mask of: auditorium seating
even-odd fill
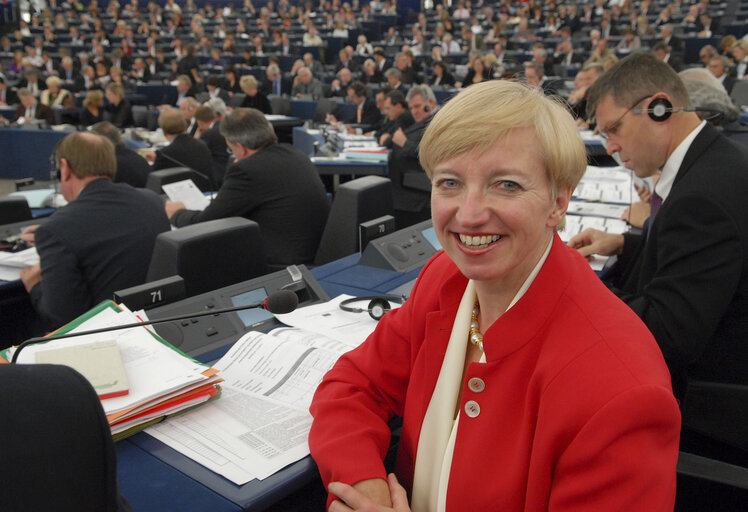
[[[334,200],[320,243],[315,259],[315,265],[320,265],[349,255],[359,251],[359,225],[364,222],[393,213],[392,198],[392,185],[389,179],[377,176],[367,176],[344,183],[337,189]]]
[[[18,365],[2,364],[0,368],[0,401],[3,405],[3,419],[0,423],[0,435],[4,441],[0,461],[0,480],[5,484],[0,496],[0,511],[44,511],[71,512],[90,511],[111,512],[132,510],[120,497],[116,477],[116,454],[109,427],[97,394],[82,375],[68,367],[60,365]]]
[[[184,279],[187,296],[192,296],[253,278],[264,274],[267,270],[266,259],[259,227],[256,222],[241,217],[232,217],[195,224],[160,234],[156,239],[152,257],[145,281],[149,282],[178,274]]]

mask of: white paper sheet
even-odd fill
[[[206,467],[240,485],[256,478],[262,479],[309,454],[308,435],[312,419],[308,410],[313,394],[322,378],[343,352],[349,350],[351,346],[329,338],[291,328],[280,328],[268,334],[253,332],[245,334],[215,366],[224,380],[224,391],[220,399],[151,427],[146,432]]]
[[[171,201],[180,201],[184,203],[187,210],[204,210],[210,204],[210,200],[198,188],[191,179],[189,179],[162,185],[162,188]]]

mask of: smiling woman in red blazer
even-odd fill
[[[554,231],[560,229],[572,191],[587,167],[584,148],[572,118],[559,104],[518,83],[493,81],[471,86],[445,105],[430,123],[419,149],[421,161],[432,182],[432,214],[435,232],[444,249],[425,266],[406,304],[384,316],[375,332],[360,347],[343,356],[322,382],[311,406],[314,421],[308,442],[330,495],[330,511],[356,510],[375,503],[378,510],[451,511],[479,510],[522,511],[672,511],[674,502],[680,419],[665,363],[653,338],[639,318],[604,287],[581,256],[563,244]],[[395,475],[386,475],[383,460],[391,440],[387,421],[396,415],[404,417]]]

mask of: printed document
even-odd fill
[[[242,337],[215,366],[224,380],[222,398],[183,415],[171,418],[146,430],[151,435],[215,472],[240,485],[255,478],[263,479],[309,454],[308,435],[312,420],[308,411],[314,392],[325,374],[342,354],[356,346],[326,336],[293,328],[278,328],[269,333],[251,332]]]

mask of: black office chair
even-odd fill
[[[0,400],[3,410],[3,418],[0,422],[0,435],[3,440],[2,456],[0,456],[0,479],[4,487],[0,495],[0,511],[45,511],[68,512],[93,511],[112,512],[132,509],[120,496],[116,476],[116,455],[109,427],[98,397],[86,379],[73,369],[60,365],[17,365],[1,364],[0,369]]]
[[[233,108],[237,108],[241,107],[241,106],[244,101],[246,97],[246,93],[235,93],[230,97],[228,106],[232,107]]]
[[[192,169],[185,167],[172,167],[174,168],[163,169],[151,172],[147,177],[146,188],[152,190],[158,194],[163,194],[162,186],[171,183],[188,179],[191,179],[202,192],[209,191],[213,188],[207,178],[199,174]]]
[[[688,436],[687,442],[690,446],[679,453],[676,511],[718,510],[722,512],[741,511],[748,509],[748,432],[748,386],[708,382],[690,382],[682,406],[682,421]],[[709,454],[709,458],[689,452],[688,449]]]
[[[388,178],[377,176],[367,176],[344,183],[337,189],[330,213],[314,261],[314,265],[321,265],[349,255],[359,251],[359,224],[384,216],[393,214],[392,191],[392,183]]]
[[[146,279],[149,282],[171,276],[178,275],[184,279],[187,297],[189,297],[250,279],[265,274],[267,269],[265,252],[258,224],[245,218],[231,217],[196,224],[160,234],[156,239],[153,253]]]
[[[29,220],[33,218],[29,205],[25,197],[13,196],[4,196],[0,198],[0,225]]]
[[[268,98],[270,102],[271,106],[272,113],[275,115],[281,115],[290,116],[291,114],[290,100],[286,97],[274,95],[269,95]]]

